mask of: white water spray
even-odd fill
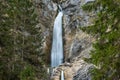
[[[63,13],[61,12],[63,11],[59,12],[56,18],[54,23],[53,36],[52,48],[51,53],[51,67],[56,67],[60,65],[61,63],[62,65],[63,59],[63,46],[62,33],[62,19]]]
[[[61,71],[61,80],[64,80],[64,73],[65,72]]]

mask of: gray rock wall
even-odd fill
[[[95,14],[94,16],[94,12],[89,13],[82,10],[82,6],[86,3],[86,0],[66,0],[65,2],[61,4],[61,5],[63,9],[64,15],[63,19],[64,35],[64,39],[65,43],[64,45],[65,53],[64,51],[65,55],[65,60],[67,60],[67,59],[76,55],[79,55],[81,52],[81,50],[85,50],[86,47],[87,49],[88,45],[90,48],[91,42],[87,40],[89,38],[80,37],[83,32],[80,29],[80,27],[83,27],[92,25],[92,21],[93,21]]]

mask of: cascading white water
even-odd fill
[[[64,73],[65,72],[61,71],[61,80],[64,80]]]
[[[63,14],[62,11],[60,11],[57,16],[54,23],[53,36],[52,48],[51,53],[51,67],[56,67],[60,65],[63,61],[63,46],[62,33],[62,18]]]

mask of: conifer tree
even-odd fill
[[[95,36],[97,35],[96,40],[97,41],[93,44],[94,50],[91,51],[91,58],[86,61],[93,63],[98,67],[96,68],[95,68],[91,71],[93,78],[92,80],[119,80],[120,78],[120,0],[95,0],[94,2],[89,4],[89,3],[83,6],[83,9],[87,11],[95,11],[97,16],[97,17],[94,22],[94,25],[86,27],[87,28],[82,28],[82,30],[87,32]]]
[[[36,76],[37,77],[44,77],[43,75],[45,72],[45,70],[43,66],[44,62],[42,59],[42,56],[40,55],[41,51],[40,49],[41,43],[41,36],[40,29],[37,29],[36,26],[38,22],[37,16],[35,12],[35,8],[33,4],[32,0],[0,0],[0,20],[1,18],[0,25],[0,79],[3,80],[34,80]]]

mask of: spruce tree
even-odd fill
[[[92,63],[98,67],[96,68],[95,68],[91,71],[92,75],[92,80],[119,80],[120,78],[120,0],[95,0],[95,1],[89,4],[89,3],[84,5],[83,8],[84,10],[89,11],[93,11],[95,12],[97,16],[94,22],[94,25],[86,27],[87,28],[80,28],[84,31],[89,32],[87,33],[94,35],[92,36],[97,36],[96,38],[96,42],[93,44],[94,50],[91,51],[91,58],[87,60],[87,61]]]
[[[0,25],[0,79],[3,80],[33,80],[37,77],[40,77],[40,79],[44,78],[43,74],[45,73],[45,70],[43,66],[44,62],[42,59],[40,45],[41,47],[41,35],[40,28],[39,30],[36,26],[38,22],[37,15],[35,12],[35,8],[32,0],[0,0],[0,20],[1,18]]]

